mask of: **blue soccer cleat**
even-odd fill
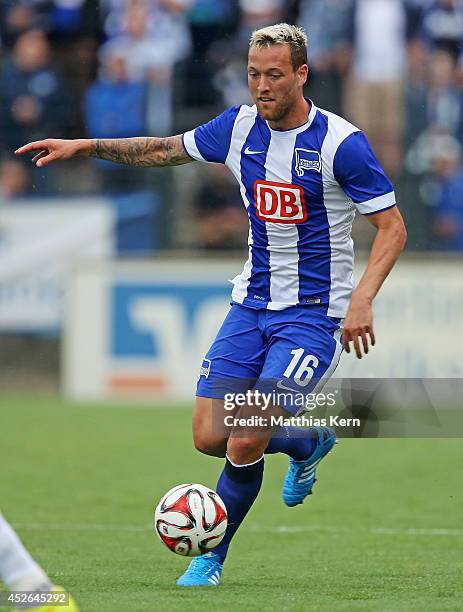
[[[189,587],[200,586],[206,587],[219,586],[221,579],[222,567],[223,563],[220,556],[213,552],[209,552],[205,554],[194,558],[186,571],[177,581],[177,586]]]
[[[309,458],[305,460],[299,461],[290,458],[290,465],[284,481],[283,490],[283,501],[287,506],[292,507],[302,503],[307,496],[312,493],[312,488],[317,479],[315,477],[317,464],[330,452],[336,442],[336,436],[334,431],[326,427],[314,427],[313,430],[318,436],[317,444],[313,452]]]

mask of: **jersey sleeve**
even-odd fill
[[[228,109],[218,116],[207,123],[183,134],[182,139],[185,150],[193,159],[200,161],[224,163],[227,157],[230,146],[233,128],[240,107],[233,107]]]
[[[393,186],[381,167],[363,132],[357,131],[348,136],[340,145],[334,157],[333,164],[333,172],[337,181],[345,193],[353,202],[361,214],[373,214],[394,206],[396,202]]]

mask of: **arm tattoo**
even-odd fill
[[[158,167],[184,164],[194,161],[187,153],[182,142],[182,137],[179,135],[165,138],[147,137],[131,138],[109,139],[99,139],[95,141],[94,148],[90,154],[91,156],[118,163],[146,167]]]

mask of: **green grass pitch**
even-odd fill
[[[286,457],[267,457],[263,490],[232,545],[222,584],[218,589],[184,590],[175,587],[175,580],[188,562],[164,549],[151,528],[152,512],[160,496],[173,485],[196,481],[214,487],[222,460],[200,456],[192,447],[190,432],[191,409],[108,406],[73,406],[53,397],[18,396],[0,398],[0,474],[1,508],[38,561],[45,567],[54,580],[72,590],[83,612],[138,612],[188,610],[276,610],[312,611],[364,610],[381,612],[463,610],[463,531],[462,440],[343,440],[320,467],[314,495],[298,508],[286,509],[281,500],[281,486],[287,463]]]

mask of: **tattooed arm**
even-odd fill
[[[48,139],[29,143],[16,150],[14,154],[19,155],[33,151],[38,151],[32,160],[37,166],[42,167],[54,161],[64,160],[77,156],[90,156],[123,164],[147,167],[159,167],[185,164],[194,161],[187,153],[183,145],[181,135],[163,138],[149,137],[141,137],[121,139],[80,139],[72,140]]]
[[[112,139],[96,140],[94,148],[90,154],[91,156],[119,163],[140,166],[162,166],[179,165],[194,161],[186,152],[182,142],[182,136],[173,136],[165,138],[156,138],[152,137],[142,138]]]

